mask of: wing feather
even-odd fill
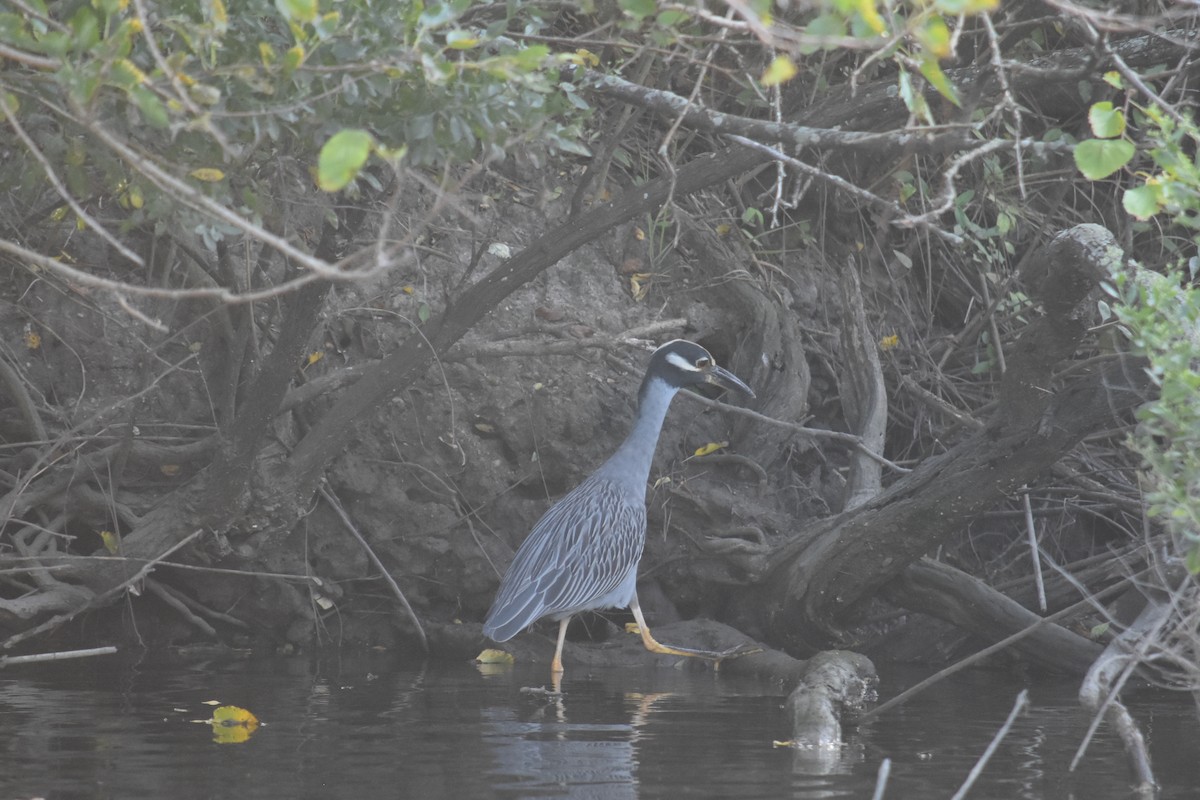
[[[484,624],[484,633],[496,641],[504,641],[542,617],[601,607],[593,604],[615,590],[637,566],[644,545],[646,517],[643,497],[631,498],[618,484],[593,477],[585,481],[551,507],[535,526],[517,551]]]

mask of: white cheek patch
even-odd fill
[[[699,372],[700,368],[690,361],[677,353],[669,353],[666,357],[666,361],[677,368],[684,371],[691,372]]]

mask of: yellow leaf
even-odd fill
[[[882,350],[887,351],[895,348],[898,344],[898,335],[894,334],[880,339],[879,345]]]
[[[23,337],[25,346],[31,350],[35,350],[39,348],[41,344],[41,338],[39,333],[34,330],[30,329],[25,332]]]
[[[131,186],[126,194],[127,194],[129,204],[135,209],[141,209],[144,205],[144,197],[140,189],[136,186]]]
[[[285,52],[284,63],[284,67],[285,73],[289,74],[301,66],[305,59],[306,55],[305,49],[300,45],[296,45]]]
[[[885,34],[887,25],[876,9],[874,0],[855,0],[854,6],[860,17],[867,26],[875,33],[881,35]]]
[[[760,79],[760,83],[764,86],[775,86],[789,81],[798,73],[798,69],[792,60],[787,55],[778,55],[771,63],[764,72]]]
[[[600,63],[600,58],[588,50],[580,48],[582,49],[576,49],[575,54],[578,58],[580,63],[587,66],[594,67],[598,66]]]
[[[209,0],[208,4],[210,16],[214,23],[214,27],[220,32],[224,32],[227,28],[228,20],[227,10],[223,0]]]
[[[650,287],[651,277],[651,273],[636,273],[630,276],[630,290],[634,300],[639,302],[647,297]]]
[[[70,207],[64,204],[56,208],[50,215],[52,220],[56,222],[61,222],[66,216]]]
[[[698,448],[694,451],[694,456],[699,457],[705,456],[718,451],[728,446],[729,442],[727,440],[722,442],[710,442]]]
[[[204,182],[217,182],[223,179],[225,176],[222,170],[215,168],[199,168],[194,170],[190,173],[191,177]]]
[[[727,236],[732,229],[732,225],[726,223],[722,223],[717,225],[715,230],[718,236]]]
[[[243,708],[230,705],[216,707],[213,713],[212,723],[227,726],[258,726],[259,722],[254,714]]]
[[[306,361],[306,366],[310,366],[321,360],[324,356],[324,350],[318,350],[308,354]]]
[[[113,70],[121,81],[136,84],[142,84],[147,81],[147,77],[141,69],[129,59],[124,58],[117,61],[113,66]]]
[[[645,232],[639,227],[635,226],[634,231],[634,237],[639,241],[645,240],[646,236]]]
[[[512,654],[502,650],[489,648],[484,650],[475,658],[475,662],[481,664],[514,664],[514,658]]]
[[[461,50],[469,49],[478,45],[479,40],[462,31],[451,31],[447,36],[447,46],[452,49]]]
[[[211,721],[213,733],[213,741],[221,744],[245,742],[259,726],[259,720],[248,710],[234,706],[221,706],[215,709]]]
[[[951,41],[951,33],[943,18],[939,15],[933,15],[927,22],[921,34],[921,38],[929,52],[937,59],[943,59],[948,57],[952,54]]]
[[[111,554],[117,554],[119,547],[119,540],[115,533],[107,530],[103,530],[98,533],[101,538],[106,550]]]
[[[160,471],[164,476],[173,477],[179,474],[180,470],[180,466],[176,464],[165,464],[160,467]]]
[[[415,288],[410,285],[406,285],[401,288],[402,292],[406,294],[412,296],[415,292]]]

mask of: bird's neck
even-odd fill
[[[648,479],[660,432],[672,400],[678,389],[656,378],[641,392],[639,408],[632,430],[614,454],[596,471],[609,480],[628,484],[642,491]]]

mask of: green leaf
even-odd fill
[[[619,5],[622,10],[639,20],[655,14],[657,10],[655,0],[620,0]]]
[[[539,44],[527,47],[517,52],[515,56],[515,62],[520,69],[527,71],[532,71],[537,70],[548,56],[550,51],[548,46]]]
[[[1200,546],[1195,546],[1187,552],[1186,563],[1186,568],[1191,575],[1195,575],[1200,574]]]
[[[81,5],[71,17],[69,23],[75,35],[75,48],[77,52],[87,52],[100,40],[99,23],[92,9],[85,5]]]
[[[1153,185],[1145,185],[1125,191],[1122,202],[1125,209],[1131,216],[1143,221],[1147,220],[1161,210],[1160,193],[1160,187]]]
[[[678,26],[689,19],[689,15],[682,10],[675,10],[670,9],[660,12],[655,19],[658,25],[669,28]]]
[[[1075,162],[1081,173],[1090,180],[1100,180],[1109,176],[1126,165],[1132,158],[1135,152],[1135,147],[1131,142],[1121,139],[1110,140],[1090,139],[1079,143],[1076,147],[1074,153]]]
[[[1114,138],[1120,136],[1124,133],[1126,125],[1125,115],[1121,109],[1114,109],[1112,102],[1102,101],[1092,105],[1089,111],[1088,117],[1091,130],[1096,137],[1103,139]]]
[[[418,306],[417,315],[420,322],[423,323],[427,322],[431,315],[431,309],[426,303],[422,303]]]
[[[920,65],[920,72],[930,84],[944,97],[956,106],[961,107],[956,91],[940,67],[936,59],[931,57],[923,60]]]
[[[375,139],[369,132],[359,129],[343,129],[329,139],[321,149],[318,159],[317,179],[319,187],[326,192],[339,191],[353,180],[366,161],[375,145]]]
[[[826,37],[831,39],[845,37],[847,33],[846,22],[844,18],[838,15],[826,12],[817,16],[805,26],[804,32],[806,36],[819,40]],[[835,44],[819,44],[817,40],[813,42],[801,44],[797,51],[802,55],[810,55],[819,49],[830,50],[835,48]]]
[[[151,127],[162,128],[168,127],[169,117],[166,107],[154,92],[142,85],[135,85],[128,89],[129,94],[134,100],[143,117]]]
[[[905,70],[901,70],[898,77],[899,87],[899,93],[909,112],[924,122],[932,124],[932,116],[923,94],[913,83],[911,75]]]
[[[276,7],[286,19],[300,23],[310,23],[316,18],[318,11],[318,5],[317,0],[276,0]]]

